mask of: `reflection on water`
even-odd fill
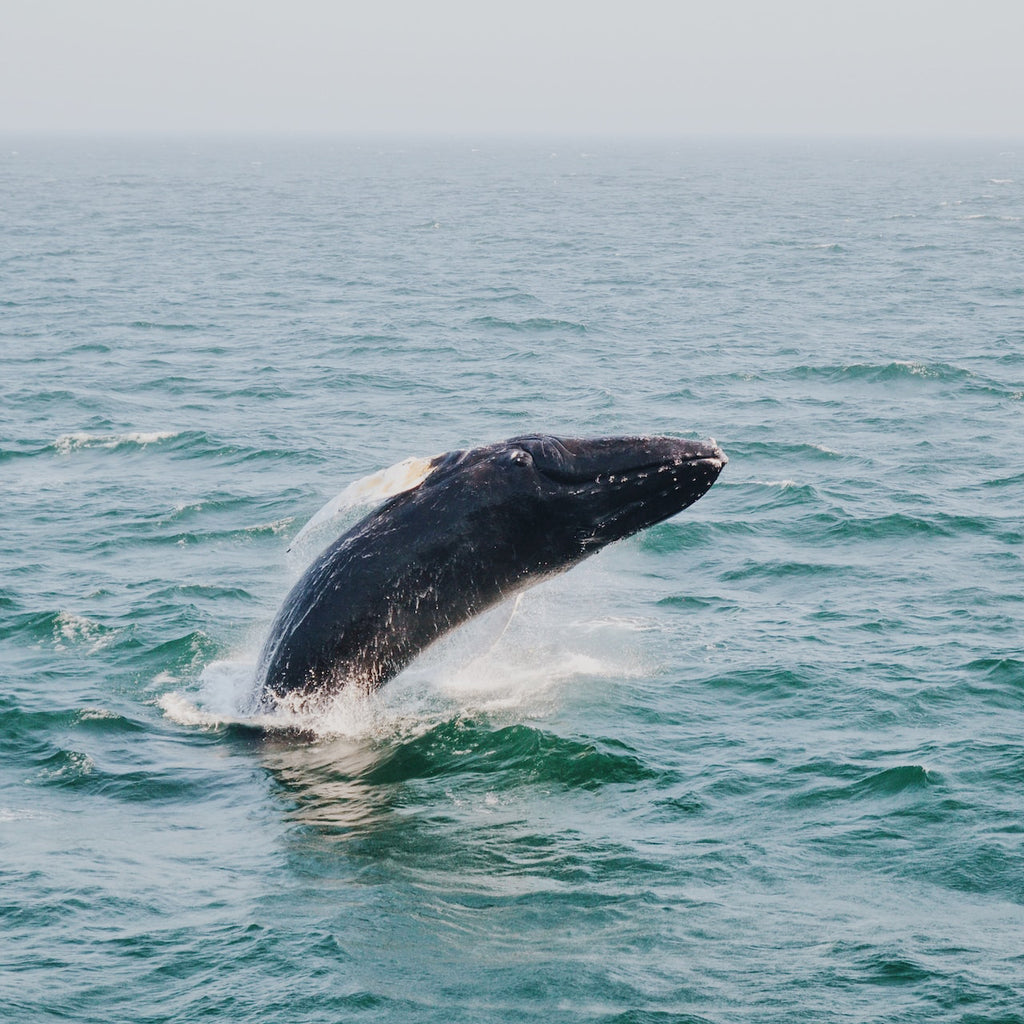
[[[386,752],[385,748],[363,741],[341,738],[313,743],[303,742],[296,737],[266,734],[260,743],[259,759],[273,777],[289,806],[285,814],[294,823],[316,829],[322,833],[347,837],[364,833],[377,827],[393,811],[395,794],[392,787],[375,785],[366,778]]]

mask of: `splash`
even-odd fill
[[[643,670],[630,638],[646,625],[607,614],[592,596],[607,586],[592,578],[604,571],[597,566],[578,569],[571,589],[557,580],[514,598],[467,623],[432,646],[386,686],[368,696],[354,689],[313,697],[287,696],[272,712],[252,712],[257,667],[255,647],[233,658],[210,663],[201,671],[196,692],[166,692],[156,701],[168,718],[186,726],[216,729],[238,724],[272,733],[301,734],[317,740],[344,739],[361,743],[413,738],[453,718],[481,715],[505,722],[548,717],[561,706],[567,694],[590,680],[630,677]],[[566,611],[586,606],[589,614],[578,620]]]
[[[352,510],[378,504],[391,497],[418,486],[429,474],[436,463],[438,456],[425,457],[409,457],[396,464],[354,481],[327,503],[309,520],[292,541],[287,551],[301,554],[309,551],[329,534],[337,534],[340,524]]]

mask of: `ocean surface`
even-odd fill
[[[879,142],[197,139],[19,138],[0,141],[0,1018],[14,1022],[588,1022],[601,1023],[1024,1022],[1024,144]],[[289,546],[315,512],[347,486],[399,461],[536,431],[576,435],[659,433],[716,438],[731,458],[719,481],[697,505],[452,634],[372,698],[342,697],[316,714],[255,720],[245,714],[258,648],[281,599],[327,536]]]

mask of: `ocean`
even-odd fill
[[[1024,1023],[1024,146],[997,141],[180,138],[22,137],[0,139],[0,1017],[13,1022],[591,1022],[595,1024],[789,1024],[796,1022]],[[574,436],[647,433],[716,438],[731,462],[698,504],[453,633],[370,698],[343,696],[317,714],[259,722],[247,712],[258,648],[282,598],[327,536],[293,544],[304,524],[343,488],[399,461],[538,431]]]

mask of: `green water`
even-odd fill
[[[0,1017],[20,1022],[362,1021],[785,1022],[1024,1022],[1024,662],[1021,601],[1024,396],[1023,152],[1007,144],[585,143],[16,140],[0,146],[0,496],[4,505],[0,613]],[[717,437],[731,462],[699,504],[456,633],[368,701],[345,697],[317,718],[262,728],[244,715],[257,649],[281,599],[314,550],[289,545],[312,514],[347,484],[396,461],[537,430],[582,435],[644,432]]]

